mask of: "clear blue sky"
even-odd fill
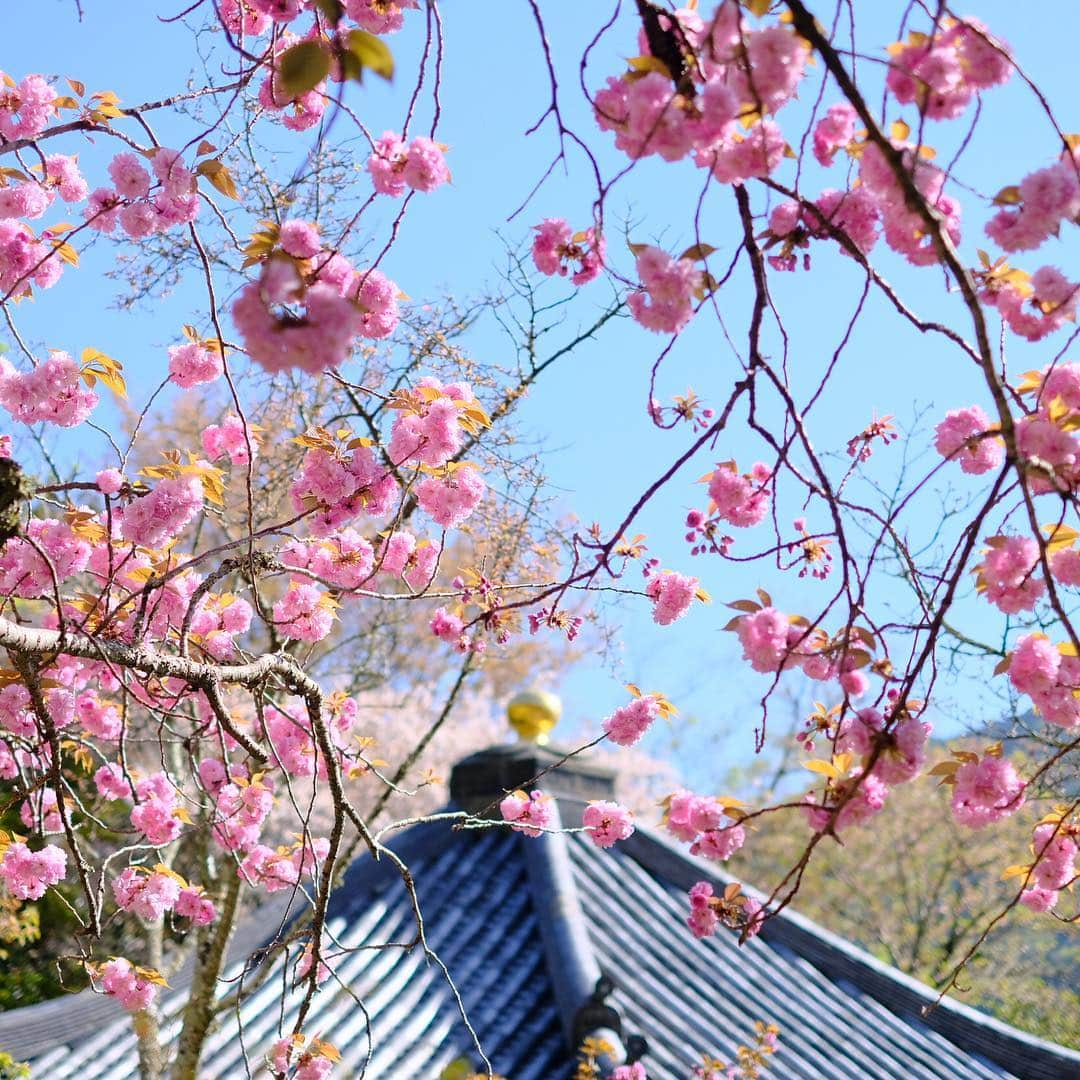
[[[547,166],[555,148],[550,125],[526,140],[522,133],[544,110],[549,89],[527,3],[509,0],[494,12],[477,4],[447,3],[444,12],[447,42],[441,138],[449,144],[454,185],[415,201],[386,269],[414,299],[445,290],[469,296],[497,278],[502,246],[496,230],[517,241],[545,215],[587,224],[593,194],[582,158],[572,156],[569,175],[557,171],[519,219],[506,220]],[[625,612],[622,670],[617,675],[586,664],[561,687],[569,722],[595,731],[599,718],[624,699],[623,680],[666,691],[683,711],[680,758],[692,778],[704,780],[750,754],[757,699],[767,683],[741,663],[722,603],[765,585],[784,610],[809,608],[826,587],[761,567],[746,570],[711,559],[691,560],[682,536],[685,511],[702,497],[693,482],[716,461],[734,457],[748,465],[766,449],[734,433],[689,465],[637,525],[665,566],[697,573],[716,600],[669,629],[654,628],[644,607]],[[548,443],[547,468],[567,510],[613,528],[638,493],[686,444],[688,432],[656,433],[644,415],[649,369],[664,341],[628,323],[614,325],[543,379],[520,411],[527,433]],[[185,6],[112,0],[83,0],[85,21],[79,26],[74,0],[12,0],[6,6],[4,69],[17,76],[30,71],[76,75],[92,89],[115,89],[127,104],[159,97],[183,84],[190,57],[188,31],[155,21]],[[841,454],[848,439],[876,414],[893,413],[906,425],[920,406],[932,416],[981,398],[975,371],[909,330],[873,299],[841,361],[836,391],[815,409],[810,424],[816,447]],[[151,311],[119,312],[109,307],[110,285],[94,279],[115,249],[99,244],[84,268],[19,312],[20,323],[34,343],[76,351],[91,344],[124,360],[137,398],[155,384],[178,327],[197,313],[193,293],[184,289]],[[774,276],[771,285],[791,335],[791,383],[801,394],[836,346],[858,294],[855,268],[819,246],[811,273]],[[1066,3],[1034,10],[1007,0],[980,0],[961,10],[980,17],[1007,42],[1056,107],[1065,130],[1078,130],[1074,55],[1080,8]],[[990,193],[1051,160],[1055,136],[1018,80],[987,101],[988,115],[963,161],[961,178]],[[654,240],[676,252],[694,240],[688,228],[702,175],[688,163],[671,166],[651,159],[616,189],[607,210],[609,224],[632,220],[634,240]],[[570,123],[587,133],[607,173],[624,163],[584,112],[577,86],[577,58],[609,6],[556,0],[544,6]],[[658,396],[665,400],[689,387],[715,402],[736,376],[735,359],[711,318],[702,316],[685,334],[661,370]],[[944,294],[936,270],[914,271],[886,255],[882,267],[925,315],[961,320],[960,304]],[[374,132],[399,127],[408,79],[391,88],[374,79],[351,91],[351,103]],[[737,244],[731,192],[713,189],[704,218],[703,239],[716,246],[718,268]],[[593,89],[635,52],[633,20],[627,13],[591,62],[587,81]],[[857,4],[862,47],[878,56],[896,29],[882,18],[904,4]],[[749,292],[744,274],[722,292],[719,304],[737,348],[744,348]],[[981,704],[975,688],[945,686],[950,715],[937,717],[941,731]],[[402,73],[419,47],[422,20],[414,14],[392,43]],[[932,534],[946,494],[921,501],[910,525],[915,536]],[[946,158],[967,127],[963,120],[933,126],[928,138]],[[470,342],[473,353],[508,357],[508,342],[488,325]],[[985,212],[971,196],[963,249],[973,262]],[[585,322],[610,293],[598,282],[581,298],[574,318]],[[1015,345],[1017,370],[1045,364],[1050,348]],[[884,484],[894,479],[898,450],[879,450],[873,464]],[[1075,246],[1062,242],[1048,257],[1066,269]],[[881,611],[900,596],[888,585],[870,599]],[[624,272],[632,263],[615,232],[609,241]],[[821,69],[813,69],[803,98],[812,101]],[[800,515],[799,506],[783,504],[781,523]],[[783,115],[792,130],[804,102]],[[755,534],[742,533],[738,546],[751,551]],[[90,465],[100,463],[96,451],[80,447]],[[95,158],[79,147],[89,172]]]

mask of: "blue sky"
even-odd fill
[[[519,242],[537,220],[554,215],[587,225],[593,193],[584,160],[571,154],[569,172],[557,170],[520,217],[506,221],[548,165],[556,147],[550,124],[526,140],[522,134],[544,110],[550,91],[525,0],[511,0],[477,19],[469,4],[447,4],[442,138],[449,146],[454,185],[414,201],[399,241],[384,267],[414,299],[446,290],[465,297],[498,280],[503,236]],[[584,664],[561,686],[570,729],[596,730],[598,719],[624,700],[623,681],[665,691],[681,708],[678,756],[691,778],[704,781],[751,754],[757,701],[767,682],[740,662],[723,603],[765,586],[784,610],[806,610],[829,585],[803,581],[763,564],[748,569],[689,555],[681,524],[687,508],[704,501],[694,481],[717,461],[733,458],[748,466],[766,449],[735,430],[688,465],[636,525],[665,566],[698,574],[715,599],[669,629],[654,627],[644,606],[625,611],[621,671]],[[546,375],[520,410],[526,435],[547,443],[546,467],[564,508],[611,529],[644,487],[687,445],[689,431],[655,432],[645,414],[649,371],[665,340],[622,320]],[[17,76],[33,71],[77,76],[91,89],[114,89],[128,103],[161,97],[184,83],[191,55],[187,30],[154,19],[174,9],[160,3],[84,0],[85,20],[79,25],[74,0],[37,0],[6,5],[4,69]],[[872,298],[841,362],[834,391],[813,409],[809,423],[816,447],[842,456],[845,443],[876,414],[893,413],[904,426],[923,408],[931,424],[947,409],[982,399],[977,376],[959,357],[912,332]],[[98,275],[116,249],[99,243],[80,271],[17,312],[21,328],[34,343],[77,351],[90,344],[124,360],[137,402],[160,377],[166,347],[196,312],[197,293],[182,288],[151,311],[118,312],[108,306],[113,288]],[[848,262],[819,245],[809,274],[773,275],[770,284],[791,336],[791,384],[801,398],[835,347],[854,308],[861,277]],[[618,225],[632,221],[632,240],[657,242],[676,252],[694,241],[689,225],[703,177],[692,165],[644,161],[614,191],[608,204],[609,242],[620,271],[631,272]],[[1005,39],[1057,109],[1064,130],[1078,130],[1073,58],[1080,8],[1060,3],[1038,17],[1010,0],[983,0],[965,6]],[[991,193],[1052,159],[1055,134],[1019,81],[988,97],[986,115],[961,165],[960,178]],[[607,175],[626,163],[586,114],[577,84],[579,56],[608,4],[544,3],[568,122],[586,135]],[[659,370],[658,395],[663,401],[691,386],[712,404],[737,376],[737,361],[712,317],[702,313]],[[374,132],[400,127],[409,66],[419,47],[421,19],[414,15],[392,43],[402,75],[391,88],[374,79],[350,90],[350,102]],[[959,300],[944,293],[937,270],[914,270],[886,254],[880,265],[922,314],[963,324]],[[736,244],[737,224],[731,192],[713,187],[703,217],[702,239],[716,246],[715,269],[724,266]],[[625,12],[590,64],[586,82],[593,90],[635,53],[633,18]],[[958,487],[921,499],[908,522],[914,539],[931,536],[945,504],[975,490],[956,471],[947,478]],[[744,350],[749,296],[747,275],[741,271],[719,296],[719,307],[736,348]],[[896,32],[885,16],[904,4],[859,5],[859,41],[875,57]],[[987,706],[976,684],[944,684],[939,731]],[[611,291],[597,281],[574,302],[566,333],[601,310]],[[510,359],[508,341],[489,323],[469,341],[473,353]],[[932,126],[927,138],[945,158],[967,130],[967,118]],[[967,196],[964,254],[973,261],[986,213],[974,196]],[[1053,338],[1048,346],[1011,346],[1016,371],[1039,366],[1052,356]],[[820,83],[819,67],[812,69],[800,102],[781,117],[793,133]],[[899,449],[878,450],[870,468],[885,486],[896,478]],[[879,612],[902,601],[902,591],[888,581],[869,599]],[[810,165],[803,182],[807,190],[843,183]],[[1046,253],[1067,272],[1074,247],[1067,239]],[[978,629],[984,612],[967,602],[960,613]],[[738,548],[747,551],[768,534],[741,533]],[[781,525],[801,514],[781,497]],[[94,450],[79,446],[89,464],[100,464]],[[822,509],[810,509],[810,526],[822,523]],[[670,735],[657,732],[652,747],[662,749]],[[89,172],[95,155],[79,146]]]

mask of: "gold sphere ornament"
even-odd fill
[[[532,690],[517,694],[508,705],[507,714],[510,725],[517,733],[522,740],[545,744],[548,740],[550,731],[554,728],[562,713],[562,703],[558,696],[550,692],[539,690]]]

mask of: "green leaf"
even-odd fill
[[[333,27],[337,27],[344,13],[344,7],[341,0],[316,0],[316,6],[321,13]]]
[[[280,58],[276,75],[277,87],[290,97],[295,98],[311,90],[326,78],[331,69],[331,57],[322,44],[314,41],[304,41],[287,49]]]
[[[472,1071],[471,1066],[467,1058],[463,1057],[459,1057],[446,1066],[443,1071],[439,1074],[439,1080],[465,1080]]]
[[[391,51],[382,39],[365,31],[357,29],[350,32],[347,38],[347,51],[359,63],[361,70],[368,69],[387,81],[392,79],[394,72],[394,60]],[[359,79],[359,73],[354,77]]]
[[[703,260],[713,253],[717,250],[714,246],[706,243],[700,243],[687,248],[679,257],[680,259]]]

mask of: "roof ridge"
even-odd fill
[[[552,818],[546,830],[523,844],[526,868],[557,1006],[569,1049],[575,1054],[586,1038],[601,1039],[612,1048],[602,1063],[606,1070],[627,1060],[620,1015],[603,1001],[610,989],[610,983],[601,970],[588,933],[557,800],[552,800]]]

